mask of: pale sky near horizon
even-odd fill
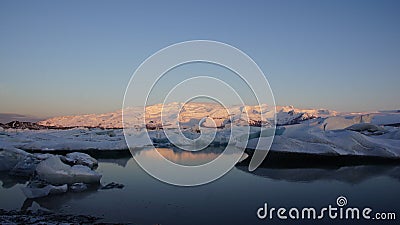
[[[13,113],[43,117],[77,114],[110,112],[121,108],[125,89],[134,70],[148,57],[160,49],[178,42],[197,39],[209,39],[227,43],[240,49],[254,59],[266,75],[278,105],[293,105],[300,108],[326,108],[341,111],[369,111],[383,109],[400,109],[399,93],[400,73],[400,1],[351,1],[262,1],[60,1],[9,1],[1,0],[0,8],[0,113]]]

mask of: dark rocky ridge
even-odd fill
[[[77,128],[78,126],[63,127],[51,126],[40,125],[40,124],[33,122],[25,122],[17,121],[13,121],[3,124],[4,123],[0,123],[0,127],[4,129],[28,129],[32,130],[51,129],[66,130],[68,129]],[[82,128],[95,128],[106,129],[102,127],[95,127],[85,126]],[[117,128],[106,128],[108,129],[119,129]]]
[[[37,123],[32,122],[28,122],[12,121],[13,122],[6,123],[4,124],[0,123],[0,127],[4,128],[5,129],[28,129],[37,130],[44,129],[48,129],[49,127],[37,124]]]

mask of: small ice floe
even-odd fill
[[[113,182],[109,183],[100,188],[101,189],[113,189],[115,188],[120,189],[124,188],[124,185],[122,184],[117,183]]]
[[[71,190],[69,191],[76,192],[80,192],[84,191],[88,189],[88,186],[86,184],[82,183],[75,183],[71,185],[70,185],[69,189]]]
[[[44,184],[43,182],[36,181],[29,183],[26,187],[22,187],[21,189],[26,197],[29,198],[39,198],[54,194],[59,194],[67,192],[68,188],[67,184],[56,186],[49,184]]]
[[[33,154],[37,159],[42,160],[44,160],[49,158],[49,157],[53,156],[53,154],[45,153],[35,153]]]
[[[62,162],[60,156],[53,156],[38,164],[36,171],[39,177],[44,180],[52,184],[62,184],[85,183],[89,184],[92,183],[99,183],[102,175],[86,166],[82,165],[77,165],[71,166],[66,164]]]
[[[85,153],[77,152],[71,152],[73,153],[69,153],[63,158],[62,159],[69,164],[78,165],[83,165],[88,167],[92,169],[96,168],[98,165],[98,161],[89,155]]]

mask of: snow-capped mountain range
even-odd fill
[[[203,123],[204,126],[213,127],[211,126],[222,127],[229,122],[233,122],[237,124],[248,124],[258,126],[264,123],[271,123],[273,120],[274,112],[272,108],[265,105],[257,106],[233,106],[226,109],[219,104],[191,102],[186,104],[178,103],[171,103],[163,105],[159,104],[146,107],[146,113],[145,117],[147,126],[161,126],[161,111],[162,111],[164,126],[175,121],[179,111],[179,123],[184,126],[191,126],[195,123],[198,123],[201,119],[206,118]],[[125,113],[125,123],[129,125],[142,124],[144,116],[142,115],[143,108],[137,107],[130,107],[123,110],[101,114],[92,114],[56,117],[37,122],[41,125],[57,127],[88,127],[111,128],[122,128],[122,113]],[[282,125],[295,124],[305,120],[321,117],[322,118],[338,115],[338,112],[325,109],[300,109],[293,106],[278,106],[276,109],[276,125]],[[207,119],[212,118],[214,123]]]

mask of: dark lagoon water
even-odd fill
[[[0,208],[9,209],[45,208],[55,212],[71,214],[88,214],[104,218],[101,222],[119,222],[137,224],[290,224],[363,224],[367,223],[376,224],[398,224],[399,219],[386,221],[378,220],[332,220],[327,217],[321,220],[281,220],[277,218],[260,220],[255,212],[266,203],[271,207],[299,208],[308,207],[314,207],[318,210],[329,205],[336,206],[336,199],[340,196],[345,196],[347,200],[347,206],[363,208],[368,207],[372,208],[374,212],[394,212],[400,217],[400,199],[399,195],[400,185],[400,165],[365,165],[331,168],[259,168],[253,172],[248,172],[246,166],[237,166],[221,178],[209,184],[193,187],[180,187],[167,184],[159,181],[149,175],[139,167],[133,158],[127,157],[110,159],[99,159],[99,166],[97,170],[103,174],[102,183],[116,182],[126,185],[123,189],[100,190],[94,189],[79,193],[69,193],[32,200],[27,200],[20,189],[25,184],[23,180],[17,180],[4,174],[0,175],[2,185],[0,189]],[[167,155],[169,159],[185,163],[189,165],[215,158],[215,154],[210,151],[203,153],[184,153],[170,149],[162,149],[163,154]],[[138,154],[149,154],[145,152]]]

